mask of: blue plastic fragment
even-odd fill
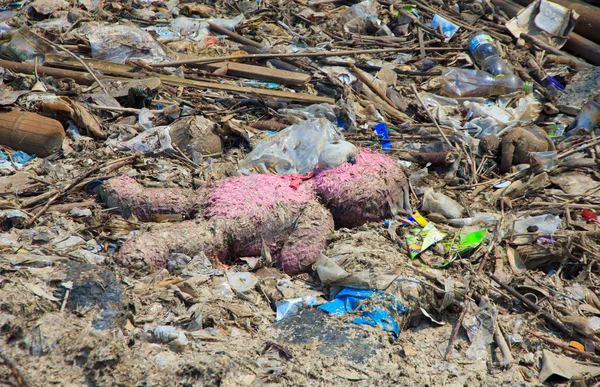
[[[375,125],[374,129],[379,139],[381,139],[383,152],[386,152],[392,149],[392,145],[390,141],[388,140],[389,138],[389,134],[385,123],[383,122],[382,122]]]
[[[451,22],[436,14],[433,18],[431,22],[431,26],[434,30],[441,26],[442,32],[446,38],[447,43],[455,34],[459,30],[459,26]]]
[[[545,80],[557,89],[563,91],[565,90],[565,86],[564,86],[559,82],[557,80],[550,76],[546,76]]]
[[[95,179],[86,184],[84,188],[84,191],[89,194],[93,194],[96,193],[96,188],[100,187],[103,183],[103,181],[101,180]]]
[[[350,288],[344,288],[339,292],[334,300],[328,303],[319,306],[319,308],[333,315],[342,315],[357,311],[361,312],[360,316],[352,320],[352,322],[361,325],[379,326],[386,331],[392,331],[397,339],[400,332],[400,325],[394,316],[404,315],[408,313],[408,309],[396,298],[393,295],[379,291]],[[371,299],[367,302],[361,302],[366,299]]]

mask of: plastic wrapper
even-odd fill
[[[441,27],[442,32],[446,38],[445,41],[448,42],[455,34],[459,30],[459,26],[451,22],[436,14],[433,18],[431,23],[431,27],[436,30]]]
[[[107,25],[96,23],[87,23],[82,28],[82,30],[89,40],[92,51],[92,58],[100,60],[104,60],[115,63],[126,63],[127,61],[140,59],[152,62],[163,62],[169,59],[168,54],[166,49],[156,41],[152,37],[149,33],[133,25]]]
[[[281,175],[302,174],[310,172],[317,166],[319,155],[326,145],[332,142],[344,140],[343,136],[331,122],[323,118],[308,120],[302,123],[288,127],[267,139],[258,143],[251,153],[239,164],[241,174],[274,172]]]

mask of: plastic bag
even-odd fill
[[[10,42],[2,45],[0,52],[0,57],[8,58],[10,60],[22,62],[34,63],[37,57],[38,63],[43,63],[46,53],[56,53],[53,47],[41,40],[31,32],[29,28],[24,26],[14,33]]]
[[[464,207],[454,200],[443,194],[434,191],[430,189],[425,192],[422,206],[423,210],[432,213],[437,213],[442,215],[449,219],[453,219],[460,218],[465,211]]]
[[[301,123],[308,119],[321,118],[325,118],[331,122],[335,124],[337,123],[337,115],[333,105],[329,104],[314,104],[303,108],[289,109],[279,109],[278,112],[286,116],[289,121],[295,124]]]
[[[281,175],[304,174],[313,170],[317,165],[319,155],[325,146],[331,142],[344,140],[343,136],[331,122],[323,118],[308,120],[302,123],[288,127],[267,139],[258,143],[251,153],[239,163],[241,173],[246,175],[256,172],[263,173],[274,172]]]
[[[377,8],[378,2],[374,0],[366,0],[356,4],[355,4],[347,10],[343,17],[344,29],[346,32],[355,33],[367,33],[374,32],[378,29],[381,22],[378,18]]]
[[[185,37],[194,41],[203,41],[210,31],[209,21],[227,29],[232,30],[239,24],[244,21],[244,17],[242,14],[232,19],[220,19],[216,18],[204,19],[190,18],[181,16],[172,21],[170,26],[170,30],[176,33],[181,37]]]
[[[82,30],[89,40],[92,51],[92,58],[100,60],[106,60],[115,63],[125,63],[130,60],[144,59],[153,62],[163,62],[168,60],[168,54],[165,48],[155,41],[149,33],[133,25],[105,25],[97,23],[87,23],[82,28]]]

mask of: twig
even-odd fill
[[[507,291],[512,295],[517,298],[522,302],[530,309],[534,312],[540,315],[545,319],[570,337],[573,335],[573,332],[563,323],[544,311],[537,305],[528,299],[512,287],[506,284],[493,274],[489,274],[489,277],[495,282]]]
[[[499,230],[501,229],[502,225],[504,219],[502,217],[496,224],[494,231],[493,237],[483,258],[481,262],[477,271],[477,276],[481,275],[484,266],[492,249],[496,244],[497,240],[500,235]]]
[[[8,368],[9,368],[15,379],[18,387],[27,387],[31,385],[31,384],[27,377],[27,373],[22,370],[22,369],[12,358],[6,351],[3,346],[0,345],[0,358]]]
[[[441,135],[449,146],[454,149],[455,148],[443,132],[436,119],[435,118],[426,106],[422,100],[415,85],[412,82],[410,85],[412,90],[415,95],[421,106],[426,112],[428,115],[430,119],[434,124]]]
[[[559,342],[543,336],[532,331],[527,332],[535,337],[536,337],[546,342],[562,349],[576,354],[583,357],[591,360],[595,362],[600,363],[600,357],[588,352],[582,351],[565,344]]]
[[[559,160],[560,159],[564,158],[570,155],[593,146],[598,143],[600,143],[600,138],[592,138],[584,143],[584,145],[582,145],[569,151],[564,152],[557,156]]]
[[[105,94],[109,94],[107,90],[101,82],[84,61],[70,51],[60,45],[56,44],[52,42],[40,35],[32,31],[30,32],[46,43],[57,49],[61,50],[69,55],[79,62],[94,79]]]
[[[102,106],[94,104],[88,104],[89,108],[93,110],[102,110],[109,111],[126,112],[130,113],[139,114],[142,110],[143,109],[131,108],[118,107],[108,106]],[[165,109],[160,109],[162,110],[149,110],[151,113],[156,114],[165,113]]]
[[[132,162],[139,156],[136,155],[126,157],[115,162],[115,161],[93,168],[87,172],[76,178],[71,181],[67,186],[62,189],[58,190],[35,215],[27,222],[25,227],[27,228],[31,227],[40,216],[46,212],[52,203],[75,187],[76,185],[87,177],[100,170],[104,168],[109,166],[113,169],[119,168]]]

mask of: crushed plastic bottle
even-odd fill
[[[499,55],[498,51],[494,45],[492,37],[484,32],[476,32],[469,41],[469,51],[481,70],[455,69],[446,70],[443,74],[443,80],[442,93],[448,96],[455,97],[486,97],[503,95],[518,91],[524,91],[526,95],[531,92],[529,83],[523,81],[513,73],[512,69]]]
[[[513,74],[496,77],[487,72],[479,70],[451,68],[442,72],[442,86],[439,92],[444,95],[455,98],[472,97],[488,97],[509,94],[514,92],[523,91],[527,94],[531,92],[531,88],[528,82],[524,82],[519,78]]]

